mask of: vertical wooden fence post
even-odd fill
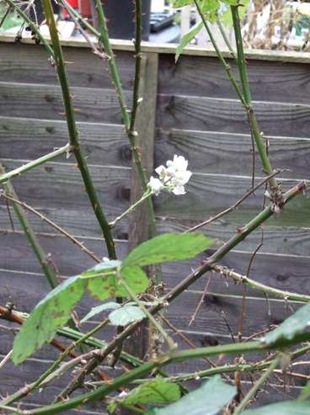
[[[147,175],[151,175],[153,171],[155,126],[158,74],[158,54],[153,52],[143,54],[141,81],[141,91],[140,95],[143,99],[138,111],[137,118],[136,129],[138,133],[137,144],[141,153],[142,162]],[[134,211],[129,218],[129,251],[142,242],[153,236],[151,233],[148,218],[146,205],[144,204]],[[127,351],[141,358],[143,358],[148,348],[148,332],[147,325],[141,325],[140,330],[134,334],[127,343],[125,347]],[[131,188],[131,204],[139,199],[143,193],[135,166],[133,165],[132,171]]]

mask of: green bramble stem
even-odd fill
[[[124,218],[126,216],[131,213],[146,200],[150,198],[154,193],[150,190],[152,189],[147,188],[147,189],[140,199],[134,203],[124,212],[109,223],[110,228],[113,228],[116,224],[118,222]]]
[[[0,183],[4,183],[13,178],[18,176],[39,166],[47,162],[52,160],[60,155],[64,154],[65,153],[69,153],[71,148],[70,144],[67,144],[67,145],[56,150],[48,154],[38,158],[37,159],[26,164],[9,172],[5,173],[0,176]]]
[[[104,48],[104,52],[107,56],[107,60],[112,82],[115,88],[118,98],[123,120],[130,144],[134,162],[136,166],[138,175],[143,192],[147,191],[147,178],[143,167],[139,150],[136,141],[137,133],[135,129],[137,114],[139,103],[139,97],[141,70],[141,0],[135,1],[136,9],[135,15],[136,21],[136,30],[134,43],[135,49],[135,74],[133,92],[132,109],[130,113],[127,105],[124,92],[118,71],[114,55],[108,34],[107,26],[103,8],[100,0],[95,0],[100,30],[99,38]],[[155,236],[156,232],[156,225],[154,212],[151,198],[148,198],[147,203],[147,209],[150,225],[150,230],[152,235]]]
[[[261,131],[260,131],[254,110],[253,110],[251,94],[249,84],[246,61],[243,47],[243,43],[241,31],[241,27],[239,15],[239,9],[241,5],[231,6],[231,11],[236,42],[237,52],[237,61],[242,88],[244,101],[242,102],[247,113],[251,133],[255,141],[264,171],[267,175],[271,175],[273,171],[265,146]],[[279,199],[282,199],[279,190],[279,186],[275,177],[274,176],[269,179],[269,185],[272,192],[276,192]],[[282,203],[282,200],[278,201]]]
[[[110,229],[103,210],[101,206],[99,198],[91,178],[90,172],[81,148],[78,136],[71,96],[66,71],[64,59],[52,8],[51,4],[51,0],[42,0],[42,4],[49,29],[54,52],[55,63],[62,92],[69,135],[70,144],[73,152],[76,158],[85,187],[87,193],[96,217],[103,233],[109,256],[112,260],[116,258],[115,246]]]
[[[12,205],[18,219],[28,241],[34,253],[37,258],[42,269],[48,281],[51,288],[55,288],[58,284],[57,277],[54,267],[50,263],[47,255],[42,248],[39,241],[36,236],[23,210],[23,208],[16,203],[12,202]],[[18,199],[18,198],[10,181],[7,181],[4,185],[5,192],[14,197],[14,199]],[[0,165],[0,173],[4,173],[3,165]]]

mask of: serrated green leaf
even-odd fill
[[[182,415],[186,414],[195,415],[215,415],[224,407],[231,402],[236,393],[236,388],[223,382],[219,376],[215,376],[205,383],[198,389],[181,398],[180,400],[164,408],[155,411],[155,415]]]
[[[242,415],[310,415],[310,406],[309,402],[289,401],[282,402],[268,405],[258,408],[242,412]]]
[[[109,303],[102,304],[98,306],[94,307],[92,307],[90,311],[82,318],[80,322],[83,323],[91,318],[96,315],[106,310],[115,309],[119,308],[121,305],[115,302],[107,302]]]
[[[177,401],[181,397],[180,388],[177,384],[166,381],[163,379],[156,379],[141,385],[129,392],[127,396],[120,398],[115,398],[114,405],[117,403],[124,407],[130,407],[137,404],[149,405],[164,404],[168,404]]]
[[[176,234],[170,233],[155,237],[141,244],[132,251],[128,255],[123,262],[123,267],[131,266],[133,265],[142,267],[143,266],[165,262],[181,260],[190,258],[210,247],[213,241],[202,234],[198,233]]]
[[[202,28],[204,23],[200,22],[196,24],[181,38],[179,45],[177,47],[175,57],[175,61],[176,63],[179,57],[183,52],[184,48],[191,42],[200,31]]]
[[[284,346],[292,342],[298,337],[302,338],[307,341],[308,334],[310,339],[310,333],[305,333],[307,329],[310,325],[310,302],[302,307],[296,312],[285,320],[280,326],[266,335],[262,340],[263,343],[271,347],[279,347]]]
[[[298,400],[302,401],[310,398],[310,381],[308,381],[307,385],[303,388],[301,393],[300,394],[298,398]]]
[[[110,321],[112,325],[119,326],[125,326],[133,322],[134,321],[142,320],[145,316],[145,314],[139,307],[130,305],[124,305],[124,306],[113,311],[108,316]]]
[[[128,293],[121,281],[118,270],[113,270],[115,271],[95,274],[90,278],[88,277],[87,289],[88,289],[91,295],[101,300],[105,300],[112,297],[120,297],[129,298]],[[130,289],[136,294],[145,292],[149,285],[149,281],[144,271],[137,266],[123,267],[120,272],[122,277]]]
[[[51,291],[45,298],[40,301],[22,326],[20,331],[15,338],[13,349],[12,360],[16,365],[22,362],[37,350],[45,343],[51,341],[55,335],[57,330],[65,325],[70,318],[70,312],[74,305],[79,301],[83,294],[86,286],[86,281],[77,276],[68,279]]]

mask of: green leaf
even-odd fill
[[[220,1],[218,0],[204,0],[201,5],[201,10],[204,16],[204,17],[207,21],[214,22],[218,21],[218,16],[220,8]]]
[[[272,404],[255,409],[242,412],[242,415],[310,415],[310,406],[309,402],[287,401],[283,402]]]
[[[86,281],[77,276],[68,279],[51,291],[45,298],[40,301],[22,326],[20,331],[15,338],[13,349],[12,361],[17,365],[22,362],[37,350],[45,343],[51,341],[59,328],[63,327],[70,318],[70,312],[74,305],[79,301],[83,294],[86,286]]]
[[[91,295],[101,300],[104,300],[111,297],[122,297],[129,298],[128,293],[124,286],[121,282],[118,270],[110,272],[97,274],[88,279],[88,283],[87,287]],[[121,275],[128,286],[135,294],[145,292],[149,285],[149,281],[144,271],[140,268],[136,266],[129,266],[121,269]]]
[[[129,324],[134,321],[143,320],[141,319],[145,318],[145,314],[139,307],[130,305],[126,305],[113,311],[109,314],[109,319],[112,325],[119,326],[125,326]]]
[[[80,322],[83,323],[91,318],[96,315],[106,310],[115,309],[119,308],[121,305],[115,302],[107,302],[109,303],[102,304],[98,306],[94,307],[92,307],[90,311],[82,318]]]
[[[196,24],[182,37],[179,44],[177,47],[175,57],[175,61],[176,63],[179,57],[183,52],[184,48],[191,42],[200,31],[202,28],[204,23],[200,22]]]
[[[308,381],[307,385],[303,388],[301,393],[300,394],[298,398],[298,400],[302,401],[310,398],[310,381]]]
[[[177,401],[181,396],[180,392],[180,388],[177,384],[166,381],[163,379],[156,379],[149,382],[143,384],[134,389],[128,393],[128,395],[122,398],[116,398],[113,404],[114,408],[115,403],[121,404],[121,406],[130,407],[137,404],[151,405],[162,404],[168,404]]]
[[[140,267],[153,264],[165,262],[181,260],[190,258],[210,247],[213,241],[202,234],[198,233],[176,234],[170,233],[155,237],[141,244],[132,251],[128,255],[123,262],[123,267],[135,265]]]
[[[108,260],[110,261],[105,261],[100,263],[93,267],[81,273],[81,276],[86,278],[90,278],[98,276],[100,276],[103,274],[109,273],[111,270],[115,270],[119,268],[121,264],[121,261],[115,260]]]
[[[289,317],[277,328],[265,336],[262,340],[263,343],[271,347],[281,347],[296,341],[298,339],[306,340],[309,338],[310,340],[310,333],[306,333],[306,329],[310,326],[310,301],[309,303],[300,308],[299,310]]]
[[[215,415],[231,401],[237,392],[236,388],[223,382],[219,376],[215,376],[205,383],[198,389],[181,398],[178,402],[172,404],[162,409],[155,411],[155,415],[182,415],[186,414],[195,415]]]
[[[146,274],[140,267],[136,266],[127,266],[121,269],[121,274],[124,280],[131,290],[136,294],[142,293],[146,291],[148,288],[150,284],[150,282]],[[128,298],[128,294],[126,290],[126,295]]]
[[[183,7],[188,5],[192,5],[193,4],[193,0],[173,0],[172,3],[172,7],[177,8]]]
[[[234,26],[233,25],[231,11],[230,7],[227,6],[225,10],[221,13],[220,13],[219,17],[223,25],[230,27]],[[239,16],[241,22],[244,18],[251,0],[245,0],[241,2],[242,6],[243,7],[239,7]],[[227,1],[222,0],[224,3],[233,5],[236,4],[235,0],[231,0],[231,4],[229,0],[225,0]],[[238,0],[237,0],[237,4],[238,2]]]

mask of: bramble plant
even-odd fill
[[[16,364],[22,363],[47,342],[57,346],[56,335],[63,336],[71,341],[45,372],[39,378],[12,394],[1,398],[0,411],[25,415],[57,414],[96,401],[112,415],[125,408],[133,413],[144,413],[150,415],[182,415],[187,413],[201,415],[231,414],[260,415],[310,414],[309,406],[310,388],[308,383],[296,401],[285,401],[255,409],[247,408],[271,375],[279,368],[285,369],[285,363],[309,352],[310,296],[279,290],[259,283],[219,265],[222,258],[269,218],[307,189],[304,180],[290,190],[282,191],[277,178],[278,171],[273,169],[252,104],[242,40],[239,10],[244,4],[238,0],[172,0],[174,7],[195,6],[202,21],[181,40],[176,52],[176,60],[199,30],[204,27],[246,113],[253,141],[256,146],[266,178],[237,202],[235,207],[258,188],[267,183],[269,204],[255,217],[246,224],[178,284],[164,293],[161,280],[155,280],[149,270],[163,263],[192,258],[212,247],[213,241],[201,233],[191,232],[157,235],[152,199],[162,191],[172,193],[172,197],[184,194],[192,173],[188,168],[188,162],[182,155],[170,154],[167,163],[156,168],[154,176],[149,176],[144,169],[141,157],[142,150],[137,144],[137,111],[143,100],[139,95],[141,76],[141,0],[135,0],[136,32],[134,44],[136,61],[132,103],[130,110],[127,105],[107,30],[104,9],[100,1],[96,0],[99,30],[93,27],[85,20],[64,0],[59,0],[90,45],[93,52],[101,59],[106,59],[121,111],[141,189],[142,196],[124,212],[109,223],[99,200],[79,138],[64,57],[50,0],[41,0],[49,30],[51,45],[41,34],[39,28],[30,20],[21,3],[11,0],[3,0],[4,4],[22,17],[45,47],[57,73],[65,110],[69,141],[67,145],[7,173],[1,166],[2,197],[11,203],[33,250],[51,287],[51,291],[39,302],[30,315],[0,306],[0,317],[21,324],[11,352],[1,363],[0,370],[9,358]],[[209,270],[214,270],[237,282],[241,282],[265,293],[271,293],[283,299],[293,299],[305,304],[275,329],[250,341],[182,350],[171,338],[162,321],[165,308]],[[71,155],[76,159],[93,212],[102,231],[109,258],[99,259],[77,240],[47,218],[18,199],[11,182],[17,176],[23,174],[60,155]],[[94,266],[58,284],[54,268],[44,260],[45,254],[23,210],[30,210],[71,240],[98,263]],[[138,245],[122,259],[117,258],[111,231],[115,224],[145,203],[153,237]],[[166,369],[167,364],[212,356],[239,355],[244,353],[258,353],[265,356],[254,365],[245,363],[218,364],[198,372],[172,375]],[[219,21],[223,3],[231,13],[236,42],[236,50],[229,45],[238,68],[239,78],[235,77],[213,38],[209,23]],[[36,390],[41,390],[68,372],[74,374],[56,401],[33,409],[23,410],[23,399]],[[150,351],[143,360],[131,354],[123,347],[124,341],[139,330],[150,330]],[[229,373],[241,373],[258,372],[259,376],[242,399],[236,399],[238,385],[228,377]],[[101,302],[87,312],[77,324],[72,311],[86,292]],[[101,363],[114,365],[118,359],[125,364],[123,372],[110,378],[103,377],[97,369]],[[105,342],[96,337],[96,333],[109,325],[118,326],[117,334],[111,341]],[[108,311],[107,317],[85,334],[79,327],[103,311]],[[195,379],[203,380],[200,387],[192,391],[187,390],[185,382]],[[87,375],[92,375],[89,390],[79,389]],[[104,53],[90,38],[90,33],[104,46]],[[230,213],[233,206],[215,217]],[[148,329],[141,323],[148,321]],[[205,222],[194,227],[199,229]]]

